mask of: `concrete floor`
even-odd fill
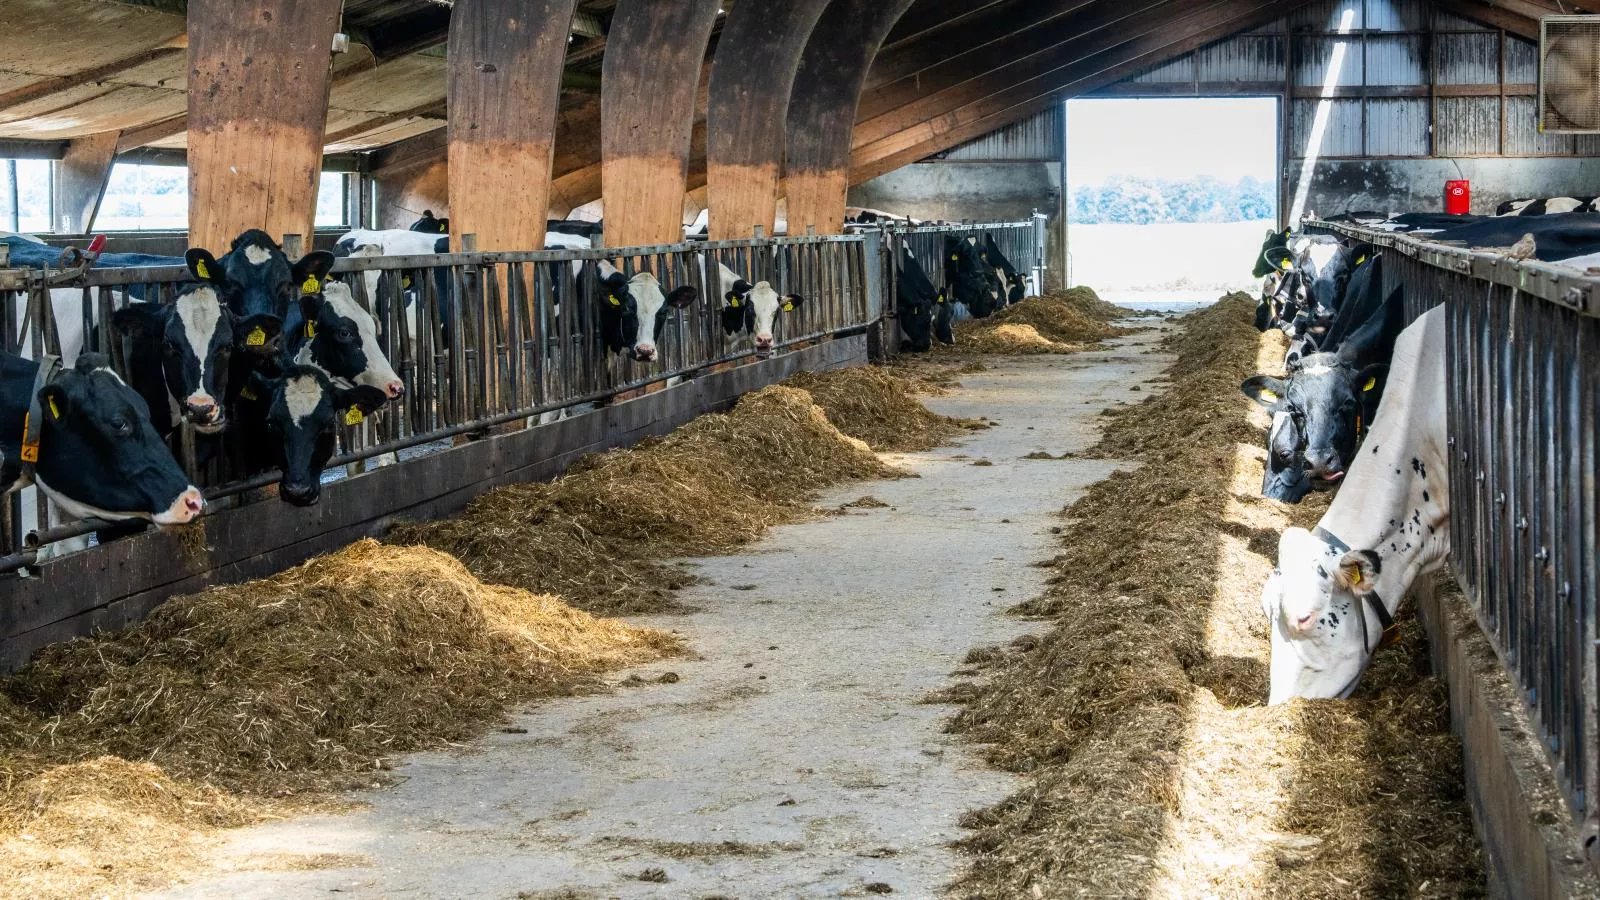
[[[1021,460],[1031,451],[1080,451],[1096,442],[1100,409],[1148,395],[1129,391],[1157,373],[1167,359],[1146,351],[1155,335],[1143,332],[1093,354],[994,362],[989,372],[963,377],[964,388],[927,402],[941,413],[997,419],[999,427],[964,438],[961,446],[892,458],[922,478],[851,485],[828,493],[818,504],[833,507],[868,494],[892,505],[783,528],[740,555],[693,561],[706,583],[685,592],[698,614],[644,620],[683,633],[703,659],[669,661],[633,671],[649,683],[603,695],[542,704],[514,716],[511,726],[458,751],[417,754],[402,761],[398,787],[357,798],[371,805],[352,814],[281,822],[236,833],[217,851],[218,876],[169,892],[187,898],[379,897],[594,898],[775,897],[936,896],[963,864],[948,844],[961,835],[961,813],[997,801],[1017,787],[1016,778],[985,768],[970,747],[941,732],[951,708],[922,701],[948,684],[970,648],[1009,640],[1027,629],[1000,611],[1040,590],[1042,571],[1029,565],[1051,555],[1058,510],[1113,467],[1102,460]]]

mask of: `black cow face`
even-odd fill
[[[971,315],[977,318],[986,318],[994,312],[998,298],[995,290],[985,276],[984,267],[975,239],[950,236],[945,239],[945,259],[946,281],[950,296],[957,302],[964,304]]]
[[[292,265],[272,237],[259,230],[249,230],[234,239],[231,250],[219,261],[229,285],[226,300],[235,317],[239,349],[260,357],[277,356],[282,350],[282,327],[300,285],[309,279],[324,280],[334,261],[332,254],[322,251],[310,252]]]
[[[409,231],[434,234],[449,234],[449,218],[436,218],[431,210],[424,210],[423,216],[418,220],[410,225]]]
[[[1296,420],[1286,412],[1274,413],[1268,444],[1268,451],[1262,491],[1264,497],[1288,503],[1299,503],[1313,489],[1312,481],[1306,469],[1304,454],[1305,442]]]
[[[1288,229],[1281,231],[1274,229],[1268,231],[1262,246],[1262,252],[1257,258],[1253,272],[1253,277],[1262,278],[1270,272],[1279,266],[1270,258],[1270,254],[1281,248],[1286,249],[1289,238],[1292,232]]]
[[[1004,290],[1001,300],[1001,305],[1008,305],[1020,302],[1026,295],[1026,280],[1019,272],[999,247],[992,233],[986,233],[984,237],[983,260],[1000,274]]]
[[[1377,251],[1371,244],[1361,243],[1350,246],[1340,245],[1327,264],[1317,269],[1308,286],[1308,292],[1311,300],[1330,317],[1341,307],[1353,272]]]
[[[665,295],[653,273],[641,272],[630,279],[607,262],[600,265],[602,294],[600,304],[602,337],[607,348],[613,352],[629,352],[635,361],[653,362],[658,356],[657,346],[669,309],[684,309],[698,300],[698,291],[690,285],[681,286]]]
[[[189,482],[159,434],[152,427],[146,402],[110,370],[107,358],[98,354],[80,355],[73,369],[62,372],[38,393],[43,420],[34,482],[71,517],[99,517],[115,521],[141,519],[165,526],[190,522],[205,508],[202,493]],[[32,371],[26,377],[31,390]]]
[[[185,289],[171,305],[134,303],[113,314],[114,326],[134,339],[130,370],[139,371],[159,367],[165,389],[163,393],[139,383],[145,402],[171,408],[205,434],[219,431],[226,425],[224,409],[231,358],[236,340],[234,317],[222,299],[220,267],[192,258],[190,270],[202,270],[217,276]]]
[[[1303,438],[1306,473],[1309,477],[1332,483],[1341,479],[1353,457],[1372,411],[1366,401],[1367,395],[1374,393],[1387,370],[1386,366],[1370,366],[1358,372],[1345,360],[1335,354],[1315,354],[1301,360],[1286,380],[1257,375],[1241,384],[1242,392],[1275,413],[1288,413],[1296,430]]]
[[[331,281],[320,285],[317,292],[303,294],[299,301],[301,322],[294,349],[294,361],[300,365],[315,365],[338,381],[378,388],[388,399],[397,399],[405,394],[405,386],[378,344],[376,320],[356,302],[347,284]]]
[[[382,407],[388,400],[387,394],[377,388],[361,385],[351,388],[336,387],[324,373],[314,367],[290,366],[281,378],[269,379],[256,374],[247,392],[256,397],[269,397],[266,419],[277,464],[282,472],[279,495],[284,502],[303,507],[315,504],[320,496],[320,477],[334,453],[338,426],[359,424],[365,416]]]

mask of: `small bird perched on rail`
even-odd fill
[[[1506,254],[1509,258],[1517,260],[1527,260],[1535,257],[1537,250],[1536,240],[1532,233],[1527,233],[1509,249]]]

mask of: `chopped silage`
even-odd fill
[[[1475,896],[1484,892],[1482,864],[1463,793],[1459,745],[1449,730],[1443,685],[1426,674],[1426,643],[1409,613],[1403,642],[1382,652],[1355,699],[1265,707],[1267,634],[1258,599],[1283,526],[1315,522],[1327,500],[1319,494],[1295,509],[1259,498],[1265,422],[1238,392],[1239,382],[1272,356],[1250,323],[1254,300],[1238,294],[1190,317],[1165,347],[1178,355],[1167,391],[1116,414],[1096,454],[1143,464],[1094,486],[1065,513],[1070,520],[1047,592],[1017,609],[1052,621],[1050,632],[972,656],[985,678],[951,693],[964,704],[952,727],[984,743],[993,764],[1027,775],[1028,786],[999,805],[970,815],[973,867],[956,889],[968,897],[1226,896],[1230,897]],[[1282,360],[1281,334],[1267,337]]]

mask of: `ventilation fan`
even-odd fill
[[[1539,131],[1551,133],[1600,133],[1600,16],[1591,15],[1543,16],[1541,23],[1539,80]]]

